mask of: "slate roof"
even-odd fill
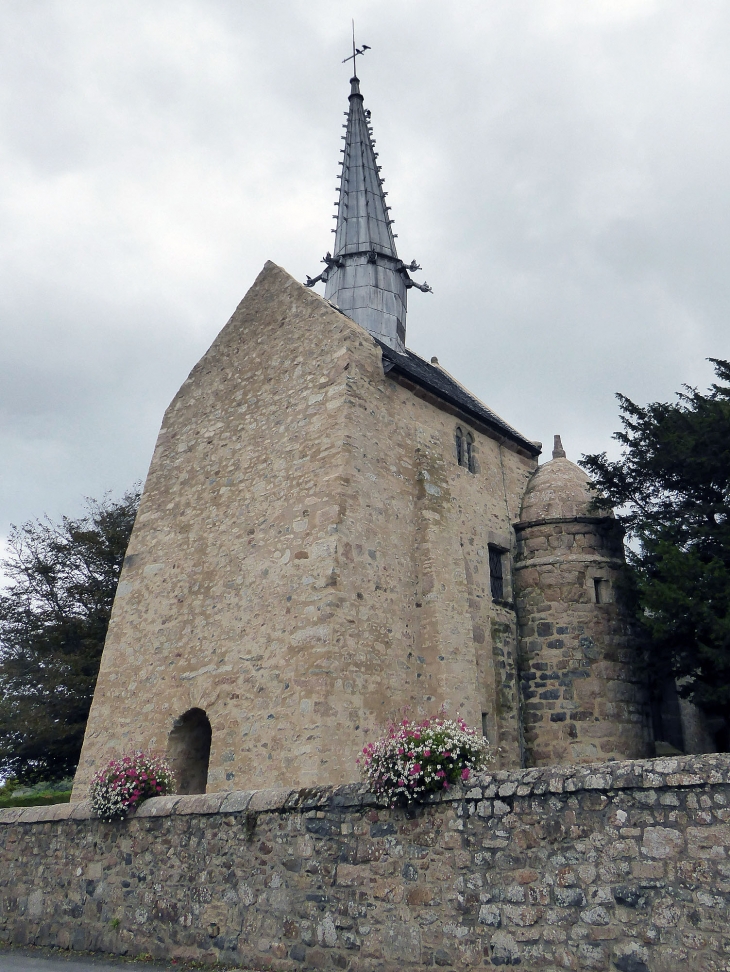
[[[540,448],[517,431],[470,393],[441,368],[429,363],[408,349],[403,353],[399,353],[381,342],[377,341],[382,350],[384,363],[391,365],[386,369],[389,374],[394,372],[401,375],[423,389],[470,416],[522,447],[535,457],[540,454]]]

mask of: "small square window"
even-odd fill
[[[594,590],[595,604],[604,604],[610,602],[610,586],[609,581],[603,578],[593,578]]]

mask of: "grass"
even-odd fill
[[[0,796],[0,809],[5,808],[22,807],[43,806],[52,805],[70,802],[71,790],[54,792],[48,791],[31,795],[7,796]]]
[[[54,783],[50,782],[36,784],[32,786],[20,786],[16,780],[10,779],[0,783],[0,808],[10,808],[40,806],[45,806],[70,802],[72,779],[67,779]]]

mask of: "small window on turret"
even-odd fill
[[[603,578],[593,578],[595,602],[597,604],[604,604],[610,602],[610,586],[609,581]]]
[[[504,551],[494,545],[488,545],[490,584],[492,599],[500,601],[504,600],[504,576],[503,565]]]

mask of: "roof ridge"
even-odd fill
[[[468,390],[445,369],[435,366],[409,349],[399,352],[377,340],[385,358],[390,362],[391,367],[403,372],[406,376],[442,399],[474,415],[525,448],[535,457],[539,456],[540,448],[536,443],[528,439]]]
[[[488,412],[493,415],[504,425],[521,436],[521,434],[496,412],[471,391],[439,362],[428,362],[419,356],[416,356],[422,361],[432,367],[437,368],[446,375],[468,396]],[[415,355],[415,353],[406,348],[407,353]]]

